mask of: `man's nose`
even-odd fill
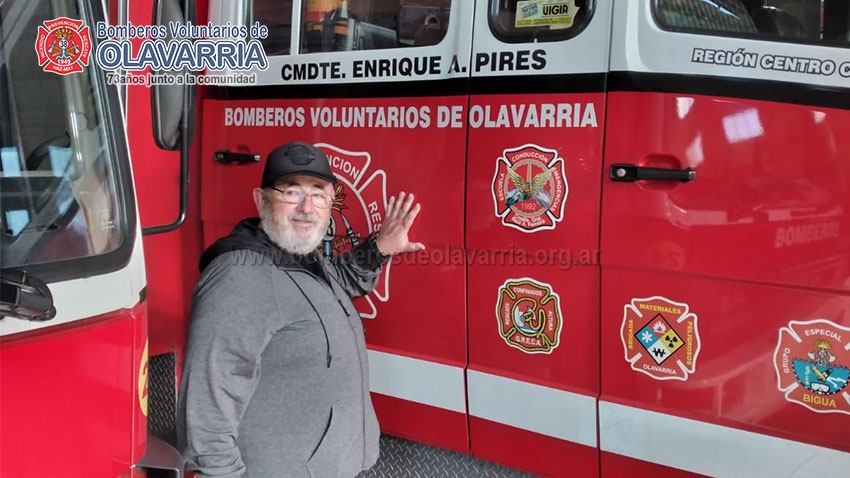
[[[305,196],[303,200],[298,206],[298,211],[305,213],[313,213],[316,207],[313,205],[311,197]]]

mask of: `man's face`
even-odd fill
[[[293,253],[306,254],[315,250],[320,243],[329,224],[331,212],[331,207],[315,207],[310,195],[325,194],[330,205],[333,198],[332,184],[319,178],[298,175],[286,178],[276,183],[273,189],[255,189],[254,194],[255,200],[262,222],[262,227],[269,237],[285,250]],[[293,203],[297,190],[306,194],[302,202]]]

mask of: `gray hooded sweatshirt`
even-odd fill
[[[258,217],[241,221],[229,236],[214,243],[201,258],[202,273],[193,293],[192,311],[178,396],[177,423],[178,446],[188,469],[203,477],[277,478],[350,478],[374,465],[378,456],[379,429],[369,392],[368,364],[363,326],[350,296],[366,294],[375,287],[384,259],[368,240],[347,254],[329,261],[318,254],[297,258],[280,250],[258,226]]]

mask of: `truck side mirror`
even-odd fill
[[[142,235],[153,235],[172,231],[178,228],[185,222],[188,208],[189,152],[193,133],[195,109],[195,84],[178,84],[163,85],[157,84],[150,86],[151,92],[152,127],[154,139],[158,147],[167,150],[180,150],[180,194],[178,215],[174,221],[168,224],[146,227],[142,229]],[[196,25],[195,0],[155,0],[152,25],[164,25],[170,34],[170,22],[182,23],[189,22]],[[172,74],[189,76],[195,74],[187,68]],[[151,71],[154,75],[162,73]]]
[[[179,150],[181,134],[191,136],[191,121],[186,117],[187,130],[182,132],[181,119],[193,111],[193,98],[194,86],[171,84],[167,85],[159,84],[150,85],[151,97],[153,136],[158,147],[167,150]],[[152,25],[163,25],[170,33],[164,40],[167,42],[171,40],[169,23],[185,24],[187,21],[195,23],[194,12],[194,1],[184,1],[182,6],[180,0],[155,0]],[[174,75],[188,75],[193,73],[187,69],[177,72],[170,73]],[[165,72],[151,71],[151,75],[161,75]],[[184,112],[184,101],[188,101],[188,109]]]

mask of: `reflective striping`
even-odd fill
[[[594,397],[574,393],[471,370],[468,370],[469,415],[595,448],[597,444],[596,411],[596,401]]]
[[[604,451],[709,476],[775,477],[780,476],[806,477],[823,476],[845,476],[850,466],[850,454],[831,449],[741,430],[607,402],[601,400],[599,405],[600,423],[600,447]]]
[[[370,391],[460,413],[466,413],[463,371],[462,367],[456,367],[372,350],[368,350],[369,361]]]

